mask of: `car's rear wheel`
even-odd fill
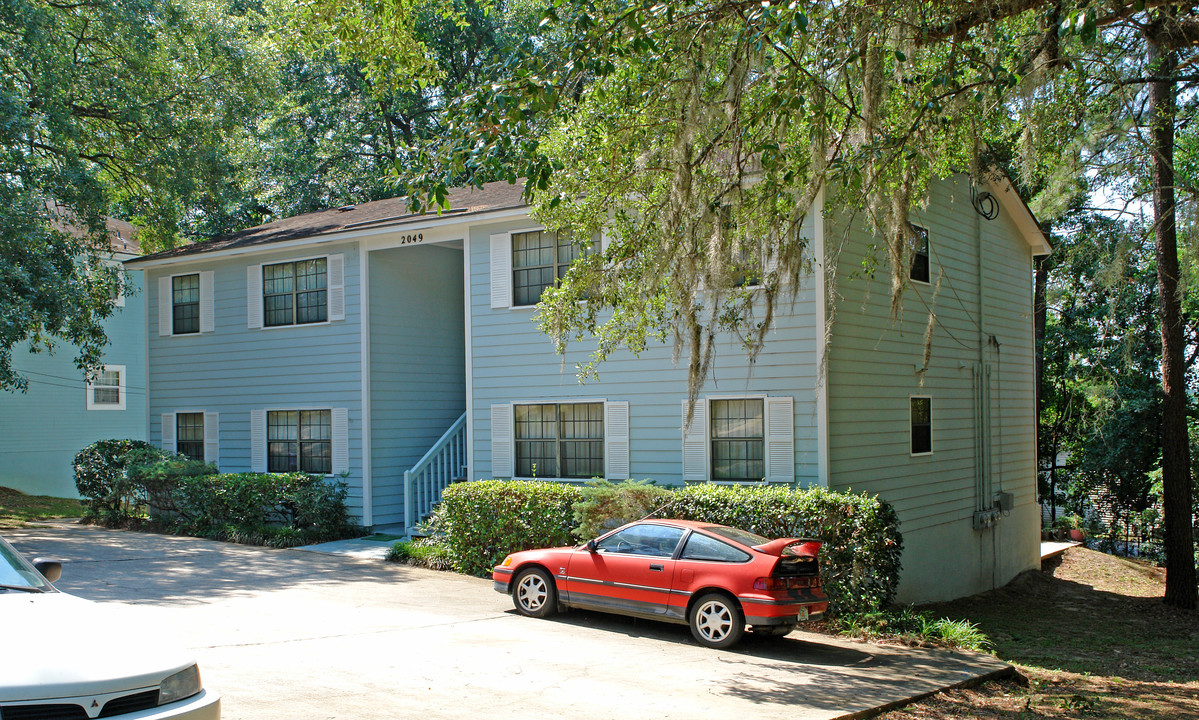
[[[717,649],[730,647],[741,639],[745,631],[745,622],[739,607],[725,595],[718,593],[708,593],[699,598],[693,607],[689,622],[693,637],[702,645]]]
[[[557,610],[557,597],[556,588],[552,579],[545,571],[538,568],[531,568],[521,572],[515,579],[513,594],[514,605],[518,612],[529,617],[544,618],[554,614]]]

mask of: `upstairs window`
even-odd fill
[[[200,278],[199,273],[171,277],[172,319],[172,334],[178,335],[196,333],[200,332]]]
[[[176,413],[176,452],[198,461],[204,461],[204,434],[205,422],[204,413]]]
[[[544,231],[531,231],[511,234],[514,306],[532,306],[538,303],[544,290],[553,285],[566,274],[573,262],[579,258],[591,253],[591,245],[580,245],[567,235]]]
[[[932,454],[931,397],[923,396],[910,397],[910,429],[911,447],[910,451],[912,455]]]
[[[301,472],[317,474],[330,474],[332,470],[332,414],[330,410],[303,410],[299,411],[270,411],[266,413],[267,425],[267,472]]]
[[[909,276],[911,280],[923,283],[929,283],[931,278],[928,229],[916,226],[912,226],[915,233],[910,272]]]
[[[106,365],[96,372],[87,386],[87,410],[125,410],[125,367],[116,365]]]
[[[764,455],[765,435],[764,400],[760,399],[747,399],[711,400],[711,479],[718,481],[760,481],[766,476]]]
[[[327,322],[328,316],[327,262],[324,257],[308,260],[262,265],[264,324],[269,327]]]
[[[604,403],[518,405],[514,406],[516,464],[515,473],[517,477],[572,478],[585,479],[604,476]]]

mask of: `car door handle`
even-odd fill
[[[663,571],[663,565],[657,564],[651,564],[648,568],[652,571]]]

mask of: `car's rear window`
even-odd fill
[[[749,554],[724,542],[700,533],[693,532],[689,537],[680,556],[682,560],[695,560],[715,562],[744,562],[752,558]]]
[[[708,532],[734,541],[750,547],[762,544],[769,542],[769,539],[753,533],[739,529],[725,526],[705,526],[702,529]]]

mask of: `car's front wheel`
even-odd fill
[[[730,647],[741,639],[745,631],[745,622],[739,607],[725,595],[718,593],[708,593],[698,599],[692,610],[689,623],[693,637],[702,645],[718,649]]]
[[[554,614],[557,610],[557,597],[556,588],[552,579],[545,571],[538,568],[531,568],[521,572],[515,579],[513,594],[514,605],[518,612],[529,617],[544,618]]]

